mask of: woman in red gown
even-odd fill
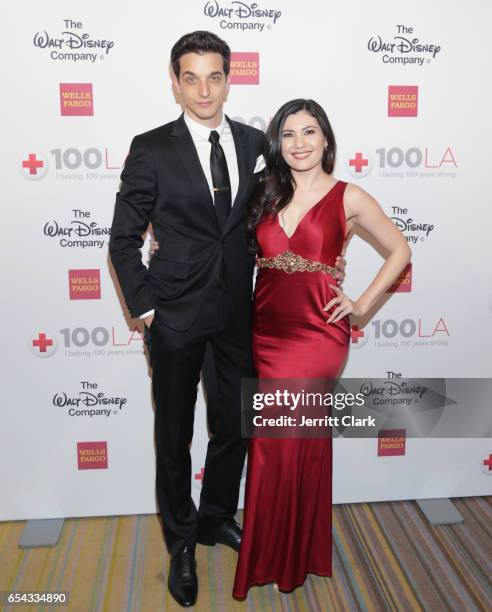
[[[258,265],[254,304],[253,353],[259,379],[337,378],[346,359],[350,340],[349,314],[362,316],[388,288],[409,260],[410,252],[405,239],[372,197],[358,187],[334,179],[332,175],[335,158],[335,138],[323,108],[311,100],[293,100],[282,107],[273,118],[268,129],[265,159],[266,169],[248,217],[248,226],[255,237]],[[244,599],[251,586],[274,582],[280,590],[289,591],[304,583],[308,573],[331,577],[332,569],[332,441],[331,437],[309,438],[286,437],[281,439],[254,437],[249,442],[243,533],[233,591],[234,598]],[[351,301],[337,286],[334,276],[335,258],[341,253],[346,236],[353,223],[358,223],[378,240],[390,254],[375,279],[357,301]]]

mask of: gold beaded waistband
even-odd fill
[[[320,262],[307,259],[288,250],[281,254],[273,257],[267,258],[262,257],[258,258],[257,263],[259,268],[269,268],[278,269],[290,274],[297,272],[320,272],[331,275],[335,278],[336,268]]]

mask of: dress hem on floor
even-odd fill
[[[278,586],[280,592],[290,593],[304,584],[309,574],[313,574],[322,577],[332,577],[332,573],[320,572],[314,570],[306,571],[306,574],[303,580],[294,586],[285,587],[281,586],[275,578],[266,579],[259,582],[253,582],[248,585],[245,595],[239,595],[233,592],[232,597],[238,600],[243,601],[247,599],[248,592],[250,588],[255,587],[263,586],[272,583],[276,583]]]

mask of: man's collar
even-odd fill
[[[186,111],[184,113],[184,120],[190,132],[197,134],[202,138],[207,141],[209,140],[210,133],[212,129],[199,123],[194,120],[190,117]],[[227,122],[225,114],[222,115],[222,120],[218,127],[212,128],[215,130],[221,135],[224,128]]]

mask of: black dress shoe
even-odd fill
[[[234,519],[230,519],[225,521],[221,526],[204,528],[200,532],[197,541],[201,544],[209,546],[213,546],[218,543],[223,544],[230,547],[236,551],[239,551],[242,533],[240,527]]]
[[[170,567],[168,581],[168,588],[171,594],[174,598],[181,606],[186,607],[193,606],[196,602],[198,590],[198,582],[196,570],[196,564],[194,552],[185,546],[181,551],[172,557]]]

